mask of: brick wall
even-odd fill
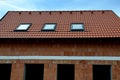
[[[0,42],[0,55],[38,55],[47,56],[45,55],[50,56],[50,55],[53,56],[73,56],[71,55],[78,56],[120,56],[120,42],[104,41],[106,42],[100,41],[95,41],[97,40],[91,41],[84,41],[80,40],[79,42],[79,40],[67,41],[60,40],[56,42],[55,40],[50,40],[50,42],[48,38],[48,42],[46,39],[44,42],[44,40],[36,42],[33,40],[30,42],[26,42],[28,41],[24,42],[17,41],[9,42]]]
[[[12,60],[8,62],[11,63],[12,63],[12,69],[11,76],[11,80],[24,80],[25,75],[24,74],[25,71],[24,70],[25,65],[23,64],[44,64],[44,80],[48,80],[52,79],[53,80],[57,80],[57,64],[74,64],[75,66],[75,80],[93,80],[93,70],[92,72],[93,66],[94,64],[109,65],[113,66],[112,67],[112,80],[120,80],[120,75],[119,77],[120,71],[120,61],[83,61],[85,60],[81,61],[63,61],[65,60],[59,61],[59,60],[57,61],[53,60],[55,61],[50,60],[52,61],[42,60],[44,61],[38,60],[20,60],[22,61],[16,60],[17,61]],[[0,63],[4,63],[7,61],[3,60],[5,61],[1,61]]]
[[[25,42],[20,41],[4,42],[0,42],[0,56],[16,55],[20,56],[18,55],[51,55],[56,56],[54,55],[63,56],[79,56],[95,56],[120,56],[120,47],[119,42],[108,42],[94,41],[90,42],[82,41],[73,41],[73,42],[68,40],[67,42],[61,41],[60,40],[56,42],[54,41],[35,41]],[[18,60],[0,60],[0,63],[6,63],[4,64],[10,63],[12,64],[11,79],[12,80],[24,80],[24,67],[26,63],[30,63],[28,64],[34,63],[32,64],[40,63],[44,64],[44,80],[57,80],[57,64],[74,64],[75,66],[75,80],[93,80],[92,69],[93,65],[95,64],[112,65],[112,80],[120,80],[120,75],[119,77],[120,71],[120,61],[88,61],[84,60],[78,61],[73,61],[55,60]]]

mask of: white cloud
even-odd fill
[[[26,0],[12,0],[14,1],[10,0],[9,1],[5,0],[7,1],[2,1],[1,0],[0,5],[1,10],[3,7],[7,9],[8,10],[32,10],[30,9],[34,10],[37,8],[32,4],[33,3],[29,1],[29,2]]]
[[[36,6],[35,7],[35,3],[34,5],[33,2],[26,0],[0,0],[0,18],[3,18],[1,17],[5,15],[4,14],[8,11],[26,11],[33,10],[31,11],[35,10],[38,10]]]
[[[5,6],[3,7],[10,7],[7,9],[18,10],[27,10],[24,8],[22,8],[8,3],[4,3],[4,2],[1,4]]]

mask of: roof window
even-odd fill
[[[71,31],[84,31],[84,27],[83,23],[72,23],[71,26]]]
[[[15,30],[16,31],[27,31],[31,25],[30,23],[23,23],[19,25]]]
[[[56,24],[54,23],[48,23],[44,25],[42,29],[42,31],[54,31],[56,26]]]

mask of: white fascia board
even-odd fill
[[[112,61],[118,60],[119,62],[120,58],[120,57],[114,56],[0,56],[0,60],[114,60]]]

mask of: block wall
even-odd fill
[[[66,42],[53,42],[55,41],[47,42],[36,42],[32,41],[34,42],[0,42],[0,56],[120,56],[120,43],[102,42],[79,42],[81,41],[73,42],[70,41]],[[25,64],[44,64],[44,80],[57,80],[57,64],[74,64],[75,66],[75,80],[93,80],[93,77],[92,72],[93,74],[92,68],[94,64],[111,65],[112,67],[112,80],[120,80],[120,75],[119,77],[120,71],[120,61],[103,61],[105,60],[99,61],[93,61],[81,60],[77,61],[68,60],[70,61],[62,60],[0,60],[0,63],[5,63],[3,64],[11,63],[12,65],[11,77],[10,80],[24,80],[25,74],[24,76],[25,69],[24,71]]]

